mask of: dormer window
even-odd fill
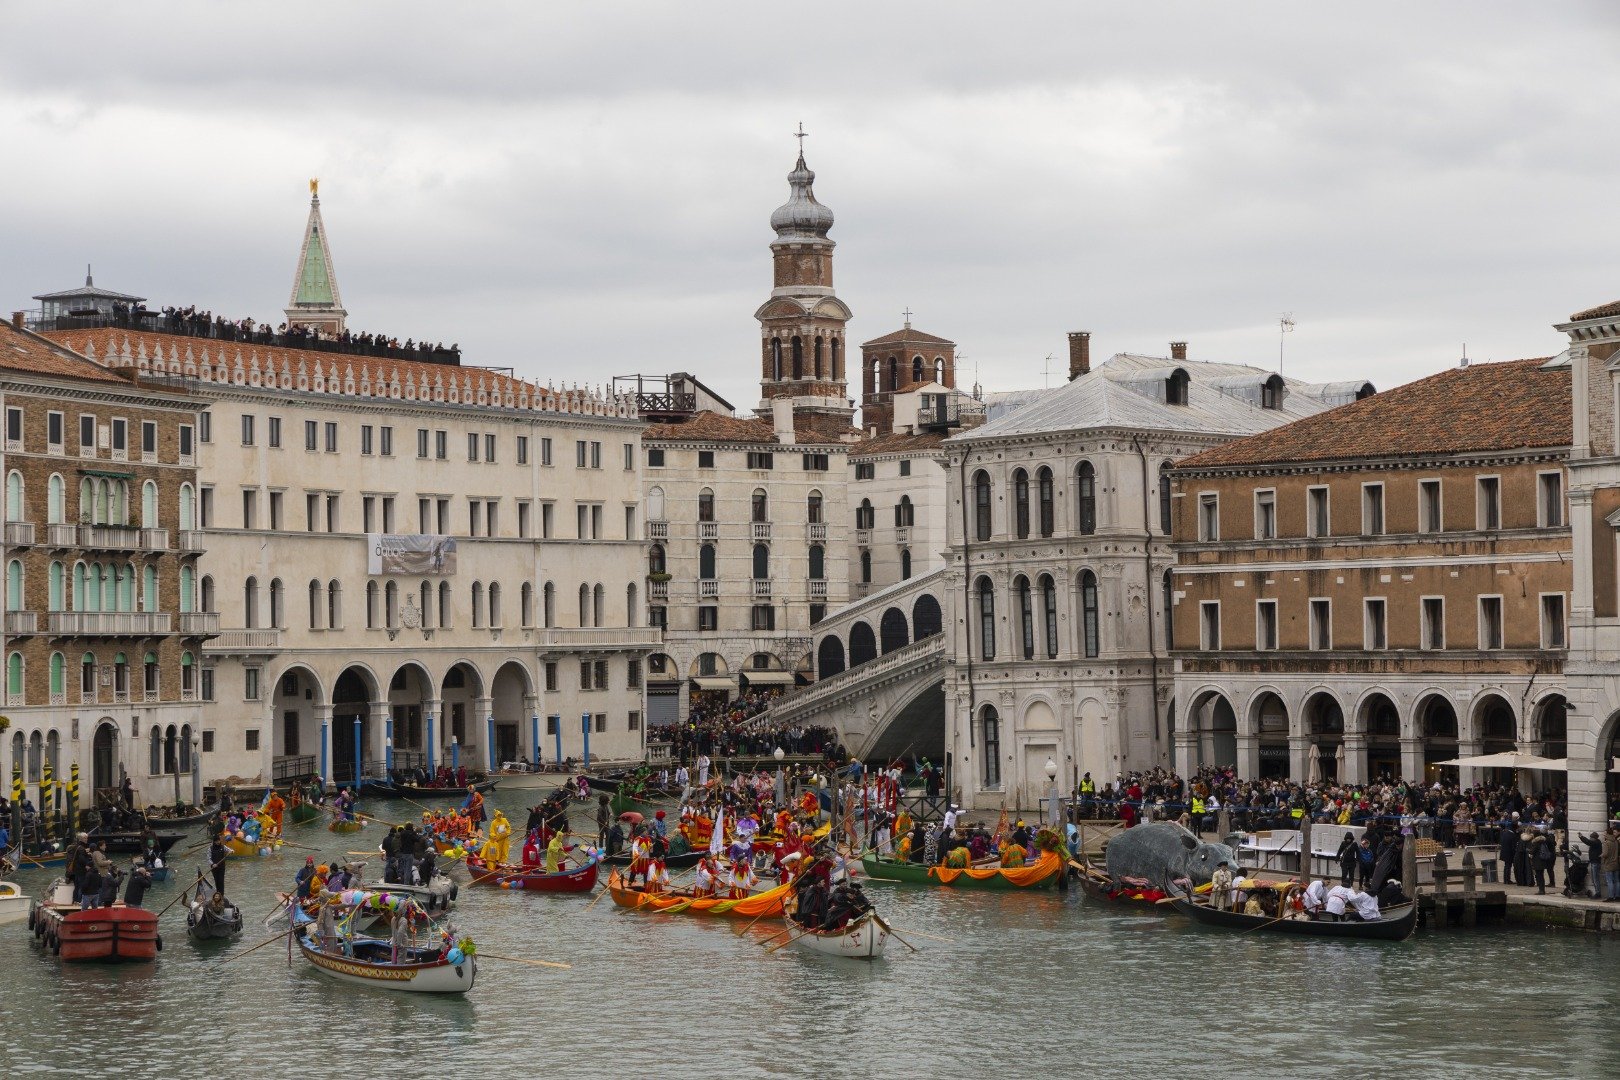
[[[1284,396],[1284,379],[1276,373],[1267,378],[1262,386],[1261,395],[1261,405],[1263,409],[1274,410],[1281,409]]]
[[[1186,371],[1178,368],[1166,378],[1166,403],[1170,405],[1184,406],[1188,405],[1188,386],[1190,378]]]

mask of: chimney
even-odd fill
[[[1070,381],[1090,371],[1090,341],[1091,333],[1087,331],[1077,331],[1068,333],[1069,345],[1069,377]]]
[[[19,330],[23,329],[25,313],[22,311],[13,311],[11,319],[11,324],[13,328]]]
[[[794,445],[796,440],[793,405],[792,400],[787,398],[776,398],[771,400],[774,433],[778,442],[785,447]]]
[[[1179,361],[1185,361],[1187,358],[1187,342],[1183,341],[1172,341],[1170,344],[1170,358]]]

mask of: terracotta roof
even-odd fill
[[[886,344],[908,342],[914,342],[922,344],[933,344],[952,345],[956,344],[948,339],[907,327],[866,341],[862,343],[862,347]]]
[[[116,383],[128,386],[131,381],[39,335],[15,328],[8,321],[0,335],[0,368],[34,374]]]
[[[743,419],[705,411],[681,422],[651,425],[643,433],[643,441],[687,441],[762,444],[774,444],[776,440],[772,423],[762,419]]]
[[[1571,375],[1568,366],[1549,367],[1545,358],[1458,367],[1192,456],[1177,464],[1183,469],[1408,456],[1423,457],[1568,446],[1572,441]]]
[[[1579,321],[1596,318],[1607,318],[1620,316],[1620,301],[1615,301],[1577,312],[1571,315],[1570,321]]]
[[[863,456],[923,451],[939,447],[945,439],[944,433],[932,432],[915,434],[891,433],[863,440],[850,447],[850,458]]]
[[[86,355],[115,373],[122,369],[160,376],[181,376],[209,382],[373,397],[614,416],[634,416],[633,402],[603,394],[602,388],[552,388],[487,369],[334,352],[200,338],[115,328],[101,328],[78,331],[56,331],[42,336]]]

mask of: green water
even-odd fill
[[[456,922],[487,951],[572,963],[568,971],[483,961],[474,992],[461,999],[354,989],[326,979],[274,946],[222,967],[220,962],[268,936],[260,922],[303,861],[291,848],[282,856],[229,864],[228,891],[249,913],[242,941],[201,947],[187,940],[179,906],[164,917],[165,950],[156,964],[116,967],[63,965],[35,946],[23,923],[0,926],[0,1076],[263,1076],[614,1076],[925,1077],[1188,1076],[1309,1077],[1620,1076],[1620,939],[1525,931],[1423,933],[1402,944],[1350,943],[1215,933],[1177,919],[1121,915],[1072,893],[977,893],[870,885],[869,891],[892,924],[955,942],[914,939],[915,955],[891,940],[888,960],[869,964],[759,947],[774,926],[738,938],[727,923],[621,912],[608,901],[463,887]],[[373,846],[381,834],[370,830],[341,838],[309,825],[289,834],[329,855]],[[517,820],[539,792],[510,792],[493,800]],[[415,808],[374,800],[369,810],[403,821]],[[162,907],[181,885],[155,886],[147,906]],[[37,892],[47,874],[21,874],[23,888]]]

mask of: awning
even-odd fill
[[[82,475],[103,478],[129,480],[134,478],[133,472],[127,471],[119,471],[91,468],[81,468],[77,471]]]
[[[731,690],[737,687],[736,677],[729,676],[703,676],[695,677],[692,681],[702,690]]]
[[[1555,759],[1538,757],[1533,755],[1508,752],[1494,754],[1465,757],[1433,763],[1439,765],[1478,768],[1531,769],[1554,771],[1568,771],[1568,758]]]
[[[752,685],[793,685],[796,675],[792,672],[773,670],[764,670],[762,671],[745,671],[741,674]]]

